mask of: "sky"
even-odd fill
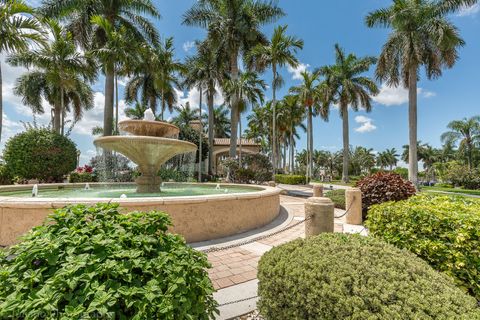
[[[369,12],[390,5],[390,0],[343,0],[329,1],[307,0],[280,0],[279,5],[287,14],[276,23],[264,27],[263,31],[270,37],[276,25],[288,25],[287,32],[304,40],[304,49],[297,54],[301,64],[296,68],[286,67],[280,71],[286,83],[277,96],[286,95],[290,87],[299,84],[299,73],[303,70],[311,70],[334,62],[334,44],[338,43],[349,53],[354,53],[359,57],[367,55],[378,56],[389,33],[388,29],[370,29],[365,26],[364,19]],[[480,3],[448,17],[459,28],[466,45],[460,51],[460,58],[454,68],[446,70],[441,78],[429,82],[422,73],[419,83],[418,116],[418,138],[436,147],[441,147],[440,135],[447,130],[447,125],[450,121],[480,114],[480,36]],[[402,146],[408,143],[408,91],[403,88],[390,88],[379,82],[380,94],[375,97],[372,112],[350,112],[350,142],[352,146],[364,146],[378,152],[394,147],[401,152]],[[155,0],[155,3],[163,18],[154,22],[163,37],[174,37],[177,57],[181,60],[194,53],[193,42],[205,38],[205,30],[181,25],[183,15],[197,0]],[[10,66],[5,63],[5,56],[0,55],[3,79],[4,125],[0,150],[4,147],[5,140],[24,129],[24,123],[33,122],[32,113],[12,91],[16,79],[27,70]],[[81,163],[87,163],[96,153],[90,129],[103,124],[103,77],[99,77],[98,81],[92,86],[95,92],[95,108],[84,114],[83,118],[73,129],[71,136],[81,152]],[[332,108],[328,122],[314,118],[314,148],[333,151],[342,149],[342,127],[338,110]],[[198,91],[182,92],[178,90],[179,104],[189,101],[192,106],[198,106]],[[46,114],[36,116],[36,120],[40,125],[50,122],[50,107],[45,103]],[[306,134],[302,132],[297,145],[298,151],[306,147]],[[267,70],[262,76],[265,81],[271,83],[271,71]],[[126,79],[121,79],[119,93],[122,98]],[[120,103],[121,118],[126,118],[122,111],[126,106],[123,99]],[[27,0],[32,6],[38,5],[39,0]],[[266,92],[266,99],[272,98],[271,89]],[[242,128],[246,128],[246,113],[243,117]],[[223,102],[220,95],[216,100],[217,105]],[[373,75],[373,68],[366,75]]]

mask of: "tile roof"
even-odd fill
[[[214,145],[217,146],[226,146],[230,145],[230,138],[215,138],[214,141]],[[244,146],[260,146],[260,144],[255,141],[256,140],[250,139],[241,139],[241,144]],[[237,144],[239,144],[239,139],[237,139]]]

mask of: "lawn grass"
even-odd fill
[[[438,187],[432,186],[434,187],[430,187],[424,186],[426,187],[421,187],[421,191],[434,192],[445,192],[458,194],[462,195],[473,195],[480,196],[480,190],[475,190],[456,188],[442,187]]]
[[[345,210],[345,190],[341,189],[340,189],[337,190],[325,191],[325,197],[330,198],[334,204],[335,206],[335,208],[337,208]]]
[[[349,186],[354,187],[358,181],[359,180],[350,180],[350,182],[349,183],[345,183],[340,180],[325,181],[315,180],[310,181],[313,183],[321,183],[325,185],[334,185]]]

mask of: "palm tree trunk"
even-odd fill
[[[1,62],[0,64],[0,142],[1,140],[2,133],[3,117],[3,94],[2,96],[3,82],[2,75]]]
[[[213,175],[213,155],[214,133],[214,97],[212,93],[214,91],[209,91],[207,98],[208,108],[208,134],[209,148],[208,167],[208,171],[209,175]]]
[[[202,183],[202,137],[203,133],[202,118],[202,98],[203,94],[202,89],[200,86],[199,93],[200,94],[199,101],[199,118],[200,122],[199,124],[200,128],[199,133],[199,152],[198,177],[198,182]]]
[[[119,120],[119,106],[118,87],[118,75],[116,71],[115,73],[115,133],[118,134],[119,134],[118,124]]]
[[[64,133],[65,117],[65,111],[66,113],[64,102],[64,93],[63,86],[60,90],[61,100],[61,117],[62,115],[61,124],[61,134],[63,137]]]
[[[309,131],[308,135],[309,135],[308,143],[308,147],[309,149],[307,163],[308,161],[308,166],[309,174],[308,179],[308,183],[312,177],[313,171],[313,160],[312,162],[313,156],[313,117],[312,106],[308,106],[308,123]]]
[[[418,139],[417,138],[417,67],[414,65],[410,67],[409,74],[409,179],[416,187],[418,183],[418,166],[417,143]]]
[[[162,98],[161,113],[161,119],[163,122],[164,118],[164,114],[166,106],[165,105],[165,95],[164,90],[162,87],[161,94]]]
[[[113,66],[106,66],[105,87],[105,93],[104,116],[104,133],[103,131],[104,136],[111,136],[113,132],[113,118],[114,82],[114,75]]]
[[[294,144],[293,127],[290,133],[290,173],[293,173],[294,171]]]
[[[238,129],[238,100],[235,96],[231,106],[231,134],[230,145],[229,156],[234,159],[236,156]],[[236,50],[230,55],[231,71],[231,79],[235,82],[238,78],[238,51]]]
[[[273,62],[272,67],[273,74],[272,87],[272,106],[273,120],[272,118],[273,126],[272,124],[273,131],[272,135],[273,145],[272,162],[274,175],[276,172],[277,167],[276,160],[276,147],[277,143],[276,136],[276,77],[277,75],[276,70],[276,66]]]
[[[61,103],[58,102],[58,99],[55,103],[54,107],[54,111],[53,128],[56,133],[60,134],[61,132],[61,111],[62,113]]]
[[[242,139],[241,135],[242,135],[241,116],[239,112],[238,118],[239,128],[239,143],[238,141],[239,147],[239,165],[241,168],[242,164]]]
[[[286,168],[286,162],[287,146],[286,139],[285,139],[283,147],[283,167],[285,171]]]
[[[343,126],[343,165],[342,180],[344,183],[348,183],[349,181],[348,171],[349,167],[349,122],[348,109],[348,105],[341,105],[342,114]]]

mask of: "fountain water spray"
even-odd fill
[[[220,188],[220,184],[217,184],[215,188],[216,190],[220,190],[221,186]]]
[[[126,194],[122,194],[120,197],[120,199],[127,199],[127,195]]]
[[[84,189],[85,190],[91,190],[91,188],[89,184],[90,183],[86,183]]]
[[[32,197],[37,197],[38,195],[38,184],[34,184],[32,190]]]

